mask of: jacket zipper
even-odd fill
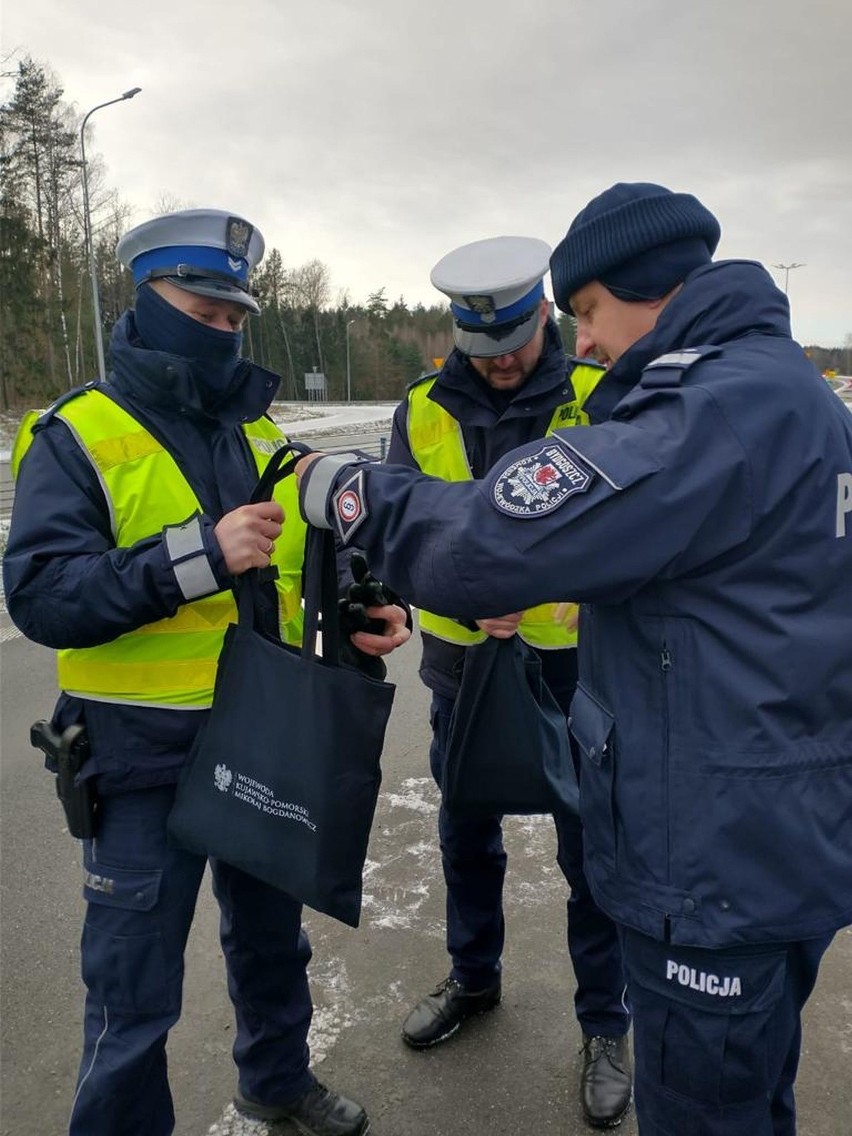
[[[663,726],[664,734],[663,765],[666,845],[665,849],[666,863],[666,882],[669,886],[671,882],[671,831],[670,808],[670,777],[669,772],[670,750],[670,706],[669,675],[672,669],[672,660],[666,642],[663,641],[660,656],[660,668],[663,675]]]

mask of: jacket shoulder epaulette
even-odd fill
[[[643,371],[640,383],[643,388],[674,386],[680,385],[685,372],[697,362],[721,353],[721,348],[713,345],[704,345],[666,353],[649,362]]]
[[[48,407],[37,418],[32,427],[33,433],[46,427],[58,411],[65,405],[99,386],[98,380],[91,380],[82,386],[73,388],[63,393]]]
[[[429,380],[433,380],[439,376],[440,371],[437,370],[422,374],[407,384],[406,391],[410,391],[417,386]]]
[[[604,372],[607,369],[605,364],[592,357],[580,357],[568,354],[566,357],[566,364],[569,370],[581,365],[591,367]]]

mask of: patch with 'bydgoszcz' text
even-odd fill
[[[492,490],[494,503],[501,512],[517,518],[533,518],[551,513],[573,495],[587,492],[595,474],[573,454],[569,454],[556,440],[546,443],[535,453],[512,462],[498,475]]]

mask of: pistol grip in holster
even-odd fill
[[[70,725],[60,735],[49,722],[41,720],[31,726],[31,744],[43,752],[56,765],[56,792],[64,810],[69,831],[77,839],[90,839],[94,837],[97,806],[96,794],[90,779],[76,783],[77,776],[88,756],[88,742],[85,727],[79,724]]]

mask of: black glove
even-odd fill
[[[391,601],[387,599],[381,583],[368,570],[365,559],[359,554],[353,554],[350,563],[353,582],[348,588],[345,596],[339,600],[338,608],[340,621],[341,636],[348,640],[350,635],[359,631],[365,631],[375,634],[381,634],[384,629],[383,621],[369,617],[366,612],[366,607],[383,606]]]
[[[353,645],[349,636],[359,631],[377,634],[384,633],[384,621],[367,616],[366,608],[389,605],[396,605],[403,608],[407,615],[407,625],[411,630],[411,616],[407,605],[390,589],[370,573],[364,557],[356,553],[351,558],[350,567],[354,581],[349,587],[345,596],[339,600],[338,609],[341,637],[341,655],[344,661],[356,666],[373,678],[384,679],[387,668],[380,657],[368,655]]]
[[[340,659],[342,663],[353,667],[372,678],[381,681],[385,679],[387,672],[386,665],[381,657],[369,655],[356,647],[349,638],[345,637],[340,642]]]
[[[381,633],[383,628],[381,621],[370,619],[364,609],[370,607],[390,605],[400,606],[406,613],[406,625],[410,631],[413,625],[409,606],[386,584],[380,581],[369,571],[366,561],[362,555],[356,553],[351,556],[350,567],[354,582],[349,587],[341,606],[347,605],[351,608],[361,608],[359,613],[353,612],[352,617],[355,623],[351,630],[368,630],[374,633]]]

